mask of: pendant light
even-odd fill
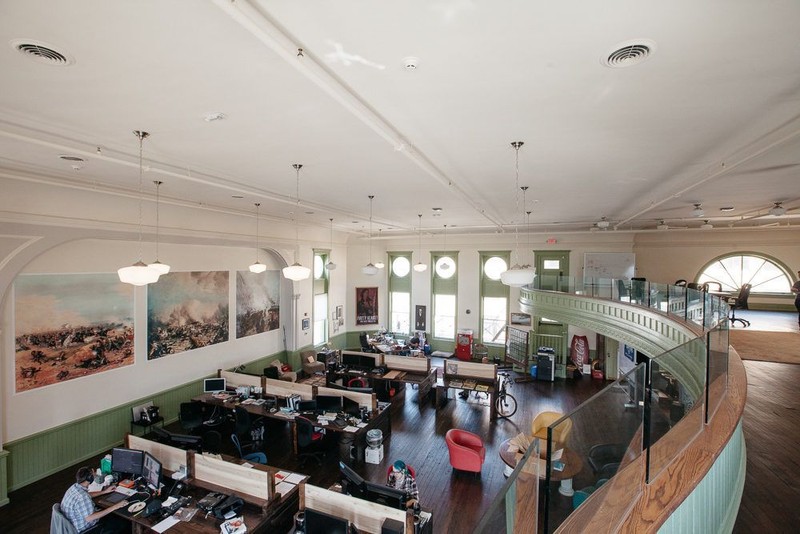
[[[262,273],[266,271],[267,267],[263,264],[259,262],[259,219],[260,221],[259,213],[260,203],[255,203],[256,211],[256,238],[255,255],[256,261],[248,267],[251,273]]]
[[[282,269],[283,275],[287,278],[293,281],[298,281],[306,279],[310,276],[311,270],[308,268],[301,265],[298,260],[299,254],[299,236],[297,219],[295,218],[296,250],[295,251],[295,263]],[[297,207],[295,216],[296,217],[299,212],[300,205],[299,188],[299,174],[303,164],[293,164],[292,166],[296,171],[296,201]]]
[[[443,242],[444,240],[443,253],[446,255],[447,251],[447,244],[446,238],[447,234],[446,233],[447,226],[445,223],[443,233],[444,237]],[[444,271],[448,271],[450,268],[450,263],[445,261],[441,263],[438,267],[439,270]],[[443,257],[449,257],[445,256]]]
[[[158,271],[160,275],[167,274],[170,270],[170,266],[159,261],[160,222],[160,187],[163,182],[155,179],[153,183],[156,185],[156,260],[152,263],[148,264],[149,267]]]
[[[156,282],[159,279],[160,273],[147,265],[142,261],[142,206],[143,158],[143,140],[150,135],[146,132],[137,130],[133,132],[139,140],[139,191],[138,222],[139,260],[131,266],[118,269],[118,275],[121,282],[131,284],[135,286],[141,286]]]
[[[371,260],[372,244],[372,225],[373,203],[374,195],[369,195],[368,197],[370,201],[369,231],[369,263],[362,267],[362,273],[366,275],[372,276],[378,273],[379,269],[373,264]]]
[[[413,269],[417,272],[423,272],[427,269],[427,265],[421,261],[422,256],[421,247],[421,223],[422,213],[418,214],[419,219],[418,238],[418,247],[419,259],[418,263],[414,265]]]
[[[515,252],[517,260],[512,267],[501,274],[501,280],[503,284],[513,287],[520,287],[532,283],[535,276],[535,270],[528,265],[519,265],[518,228],[518,223],[515,229]],[[515,184],[516,190],[515,192],[517,204],[519,201],[519,195],[518,191],[522,189],[523,195],[528,188],[523,189],[519,187],[519,150],[524,143],[520,141],[510,143],[515,150]],[[522,208],[522,214],[526,213],[524,204]]]
[[[379,260],[375,262],[375,267],[377,267],[379,269],[383,269],[385,266],[384,262],[383,262],[380,260]],[[380,238],[382,230],[383,229],[379,229],[379,240],[380,242]]]
[[[331,257],[333,246],[333,218],[330,218],[330,251],[328,256],[329,260],[325,267],[329,271],[335,270],[337,266],[331,259]]]

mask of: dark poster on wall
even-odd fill
[[[378,287],[371,287],[369,288],[356,288],[356,325],[369,325],[378,324]]]
[[[422,305],[415,305],[415,323],[414,329],[417,331],[426,331],[426,306]]]

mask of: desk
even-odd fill
[[[437,379],[436,386],[435,404],[437,408],[441,405],[441,399],[442,395],[446,396],[447,389],[459,389],[469,391],[474,391],[488,394],[489,398],[490,420],[495,420],[497,416],[495,409],[496,395],[496,384],[492,381],[479,379],[461,378],[449,378]],[[476,384],[465,384],[470,380]]]
[[[373,414],[366,426],[355,432],[351,432],[344,430],[347,425],[332,421],[324,427],[327,431],[336,432],[339,438],[340,459],[352,459],[363,461],[366,444],[365,436],[368,430],[378,428],[382,430],[384,436],[388,436],[391,432],[390,415],[390,410],[386,408]],[[292,428],[293,451],[297,455],[298,449],[296,427],[293,420],[297,414],[278,411],[272,412],[263,405],[241,404],[238,400],[234,401],[218,399],[209,392],[192,398],[192,401],[229,409],[244,409],[254,416],[279,420],[291,424]]]
[[[132,420],[130,424],[131,434],[135,434],[135,427],[143,428],[143,434],[145,434],[149,431],[150,427],[160,423],[162,428],[164,427],[164,419],[162,416],[158,416],[151,420],[143,420],[141,419],[137,421]]]
[[[564,468],[561,472],[552,468],[550,479],[552,481],[560,481],[559,493],[566,496],[572,496],[574,492],[572,485],[572,478],[583,470],[583,462],[580,456],[570,449],[564,448],[562,453],[561,460],[564,464]],[[500,444],[499,454],[504,463],[513,469],[515,468],[518,461],[518,454],[521,458],[521,452],[516,450],[510,450],[509,447],[513,438],[508,438]],[[539,461],[539,479],[546,480],[546,459],[531,456],[528,461]]]
[[[426,399],[435,385],[436,381],[437,371],[435,367],[426,373],[393,370],[383,374],[369,372],[337,371],[333,371],[328,373],[326,378],[328,387],[335,386],[334,382],[339,379],[343,379],[344,385],[352,378],[362,378],[368,383],[368,387],[373,388],[378,395],[385,390],[385,385],[389,382],[417,385],[418,389],[418,395],[417,402],[421,408]],[[382,398],[380,396],[381,400],[391,400],[386,397]]]

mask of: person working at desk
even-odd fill
[[[412,474],[410,470],[402,460],[396,460],[390,469],[387,478],[387,486],[404,491],[409,499],[405,505],[409,508],[413,508],[418,505],[419,493],[414,475]]]
[[[795,299],[794,303],[796,308],[798,311],[798,325],[800,328],[800,269],[797,273],[799,279],[792,285],[791,290],[795,295]]]
[[[93,480],[93,470],[88,467],[81,467],[76,474],[76,481],[66,492],[60,504],[62,512],[81,534],[88,533],[97,534],[129,532],[129,526],[125,520],[110,514],[114,511],[128,505],[127,500],[123,500],[103,510],[95,511],[93,498],[113,492],[116,488],[112,485],[100,491],[90,492],[88,488]]]

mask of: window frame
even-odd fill
[[[484,301],[485,298],[505,298],[506,315],[505,319],[507,324],[510,311],[510,290],[509,286],[504,285],[500,279],[494,280],[487,276],[484,269],[486,262],[495,257],[500,258],[505,261],[507,266],[510,266],[511,251],[479,251],[479,327],[478,338],[481,343],[488,346],[505,346],[505,335],[499,336],[496,341],[483,339],[485,318]]]
[[[785,263],[774,257],[763,253],[751,251],[736,251],[723,254],[716,257],[704,264],[694,279],[699,282],[709,268],[718,263],[731,258],[738,258],[749,257],[756,258],[776,267],[786,279],[788,285],[786,291],[782,292],[767,292],[758,290],[758,285],[753,285],[750,294],[752,296],[757,296],[774,297],[779,296],[792,295],[790,289],[794,281],[794,273]],[[742,283],[752,283],[751,281],[739,279],[736,291],[740,288]],[[717,281],[714,277],[708,276],[709,279]],[[726,281],[726,285],[729,285]]]
[[[408,293],[408,309],[403,312],[408,318],[409,329],[408,332],[395,332],[404,335],[410,335],[413,330],[412,313],[412,275],[413,271],[411,262],[412,256],[412,252],[408,251],[393,251],[388,253],[388,261],[387,265],[388,277],[388,298],[389,308],[387,318],[388,323],[387,330],[394,333],[394,325],[393,317],[395,313],[393,293]],[[409,272],[403,277],[397,276],[394,272],[394,260],[401,257],[406,259],[409,263]]]
[[[330,321],[329,317],[330,313],[329,284],[330,286],[329,271],[326,266],[329,260],[330,250],[324,249],[313,249],[312,272],[312,345],[316,347],[322,346],[326,344],[330,341]],[[316,297],[323,294],[326,296],[326,309],[322,318],[317,317],[315,301]],[[314,275],[314,262],[316,262],[317,257],[321,258],[323,267],[322,276],[317,279]],[[322,328],[322,341],[314,339],[318,323],[323,323]]]
[[[432,340],[455,341],[458,328],[458,284],[459,272],[458,251],[432,251],[430,255],[431,257],[431,309],[431,323],[430,327]],[[437,332],[435,327],[438,315],[436,303],[436,295],[452,295],[455,299],[453,328],[452,337],[444,337]],[[436,272],[435,266],[437,261],[443,257],[448,257],[453,261],[455,272],[450,278],[442,278]]]

